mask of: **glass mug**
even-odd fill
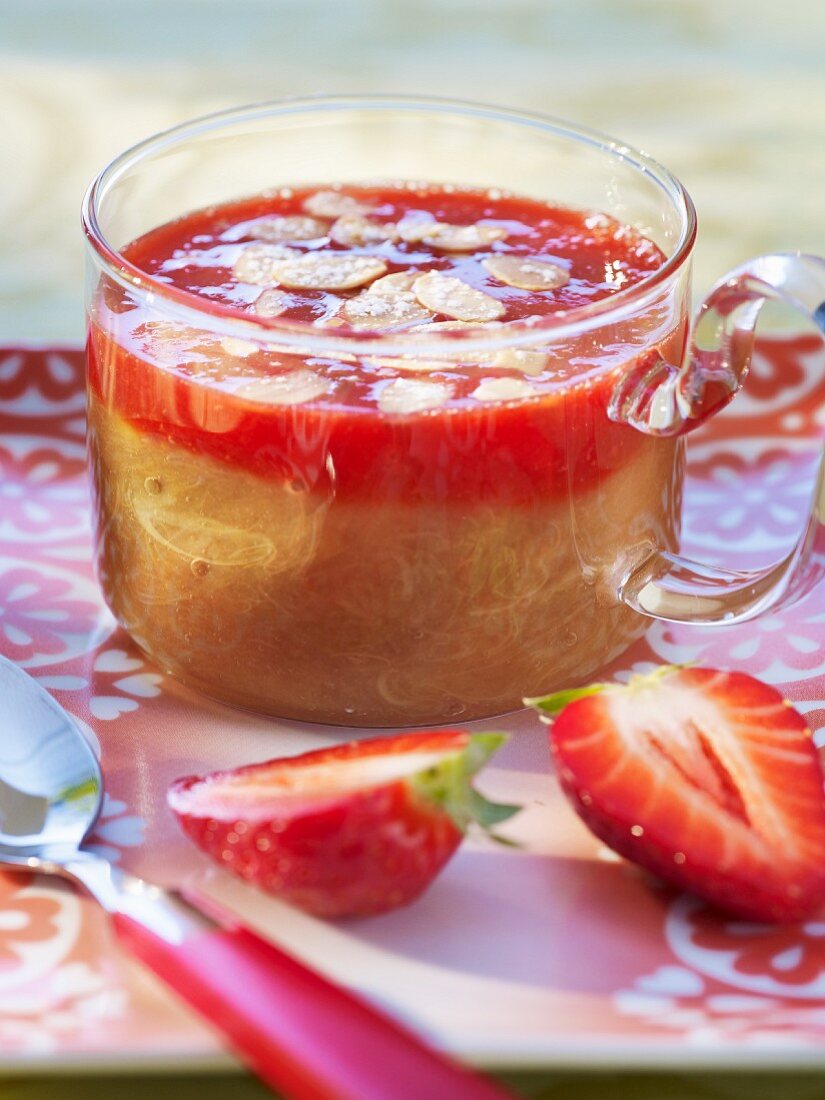
[[[798,255],[766,255],[729,274],[708,294],[691,338],[688,321],[690,268],[696,228],[694,207],[680,182],[646,155],[565,122],[490,107],[430,99],[336,97],[279,102],[212,115],[149,139],[118,157],[93,181],[82,208],[88,251],[89,445],[96,505],[98,570],[105,597],[118,620],[152,659],[171,674],[220,700],[287,718],[356,726],[399,726],[475,719],[515,709],[525,697],[588,680],[646,630],[651,617],[702,624],[740,622],[812,585],[824,510],[821,474],[809,525],[784,561],[758,572],[725,571],[678,555],[685,434],[732,399],[747,373],[757,315],[768,298],[790,302],[824,325],[825,261]],[[280,319],[241,318],[141,272],[118,252],[127,242],[181,215],[275,187],[414,179],[501,190],[611,215],[653,239],[666,258],[658,270],[627,290],[538,322],[450,333],[343,335]],[[269,355],[306,360],[390,356],[474,363],[504,352],[539,352],[557,379],[542,396],[501,402],[455,418],[447,408],[398,416],[371,410],[357,425],[311,406],[258,406],[179,372],[182,333],[195,334],[203,355],[229,356],[227,338],[252,342]],[[220,444],[264,437],[255,474],[184,443],[188,430],[221,434]],[[131,384],[141,389],[141,421],[123,414]],[[149,325],[156,339],[136,344],[136,328]],[[359,491],[347,491],[357,466]]]

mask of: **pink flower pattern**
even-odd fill
[[[17,458],[9,448],[0,444],[0,541],[6,526],[18,535],[27,536],[32,540],[49,537],[56,528],[67,528],[71,530],[86,526],[88,494],[85,487],[85,461],[82,453],[70,457],[53,446],[40,446]]]
[[[825,975],[825,921],[811,921],[797,925],[770,927],[738,921],[721,921],[718,914],[701,908],[690,915],[689,920],[692,927],[691,938],[700,947],[736,953],[733,969],[745,976],[764,975],[775,981],[792,986],[805,986]]]
[[[825,630],[825,618],[820,587],[794,608],[786,610],[735,626],[698,629],[678,624],[655,623],[648,633],[647,644],[664,663],[696,662],[709,667],[740,668],[773,683],[785,683],[809,679],[825,672],[825,654],[822,641]]]
[[[34,670],[41,682],[86,725],[102,746],[109,798],[92,842],[108,858],[122,858],[127,867],[142,850],[152,858],[152,831],[167,827],[154,818],[146,776],[153,762],[171,777],[185,749],[164,706],[161,680],[122,634],[97,640],[100,606],[82,596],[91,579],[89,556],[79,554],[77,528],[85,476],[76,447],[81,437],[82,357],[77,353],[9,352],[0,356],[0,544],[5,527],[14,531],[14,546],[0,562],[0,653],[30,666],[46,655],[50,662]],[[651,971],[645,963],[632,990],[617,988],[612,1000],[617,1035],[629,1016],[644,1023],[644,1035],[656,1043],[665,1027],[692,1043],[761,1042],[762,1036],[821,1041],[825,1034],[825,1000],[800,1002],[803,991],[825,980],[825,926],[815,921],[799,928],[771,930],[722,921],[702,910],[682,911],[680,945],[666,934],[682,901],[662,902],[661,942],[643,944],[645,952],[659,953]],[[792,540],[804,506],[798,432],[815,418],[813,404],[787,421],[766,415],[789,389],[818,397],[821,390],[805,373],[815,349],[806,336],[796,349],[797,359],[768,345],[749,379],[747,414],[710,424],[699,432],[691,465],[692,487],[699,488],[687,520],[695,532],[696,552],[723,557],[729,543]],[[692,660],[745,668],[773,681],[804,702],[812,725],[825,741],[825,592],[822,585],[796,606],[738,628],[695,630],[658,623],[624,660],[623,668],[656,660]],[[59,906],[42,897],[6,898],[0,912],[0,978],[15,966],[20,950],[53,937]],[[53,1047],[71,1049],[77,1030],[53,1028],[47,1017],[5,1021],[0,1004],[0,1050],[24,1050],[45,1027]],[[701,971],[696,960],[701,955],[727,961],[722,977]],[[80,961],[94,935],[81,935],[61,967]],[[753,464],[741,451],[745,440],[760,441],[771,436]],[[95,639],[87,648],[66,649],[68,636]],[[111,993],[123,979],[116,972],[105,980]],[[752,993],[761,981],[774,992]],[[86,586],[74,590],[71,575]],[[123,1008],[127,1025],[134,1007]]]
[[[746,385],[747,394],[766,408],[770,408],[781,395],[789,389],[804,384],[806,374],[804,356],[811,353],[818,354],[821,346],[818,337],[809,335],[795,337],[792,354],[788,354],[789,348],[785,341],[763,341],[760,347],[760,354],[755,357]]]
[[[11,349],[0,354],[0,408],[29,391],[33,391],[40,397],[44,412],[48,407],[76,397],[83,389],[84,369],[83,358],[74,350],[57,349],[36,353],[21,349]]]
[[[817,455],[809,448],[801,454],[791,452],[786,445],[774,445],[760,452],[754,461],[731,449],[729,442],[725,448],[714,449],[707,458],[691,462],[692,481],[688,492],[685,525],[688,537],[701,546],[709,544],[728,550],[759,550],[766,545],[790,549],[802,528],[811,496]]]
[[[0,571],[0,647],[5,655],[17,662],[27,662],[39,655],[58,655],[66,648],[65,635],[77,633],[93,633],[101,609],[95,604],[71,597],[72,586],[69,581],[40,569],[13,566]]]
[[[59,903],[51,899],[38,896],[28,897],[18,892],[4,904],[0,913],[0,974],[20,965],[20,950],[22,946],[50,939],[57,933],[56,919],[61,911]]]

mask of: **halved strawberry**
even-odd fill
[[[775,689],[743,673],[666,666],[623,685],[598,685],[526,701],[552,718],[551,743],[561,783],[586,825],[611,848],[671,883],[690,890],[730,912],[754,920],[784,921],[806,918],[825,901],[825,797],[820,760],[805,720]]]
[[[365,740],[223,772],[178,779],[170,788],[167,801],[188,835],[207,853],[231,871],[308,912],[329,918],[383,912],[411,901],[425,889],[455,851],[471,820],[489,828],[514,814],[518,808],[490,803],[470,785],[473,776],[506,739],[504,734],[438,731]]]

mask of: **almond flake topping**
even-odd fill
[[[341,215],[328,231],[331,239],[337,243],[345,246],[358,247],[370,244],[397,240],[398,236],[396,223],[381,223],[371,222],[361,215]]]
[[[499,369],[516,370],[531,376],[540,374],[547,368],[548,358],[545,353],[530,348],[506,348],[496,352],[491,361],[492,366]]]
[[[303,203],[304,209],[307,213],[316,217],[334,219],[346,215],[362,215],[370,212],[368,208],[353,197],[334,190],[323,190],[310,195]]]
[[[353,289],[367,284],[386,273],[386,263],[374,257],[323,251],[316,251],[276,263],[272,266],[276,282],[287,288],[338,291]]]
[[[258,352],[258,346],[252,342],[235,337],[223,337],[220,342],[222,347],[227,354],[236,358],[246,358]]]
[[[369,292],[373,294],[390,294],[394,295],[412,290],[414,284],[421,274],[418,270],[398,272],[382,276],[370,285]]]
[[[520,399],[531,396],[536,392],[530,384],[522,379],[501,377],[497,378],[486,379],[473,391],[472,396],[477,400],[484,402],[493,402]]]
[[[177,365],[196,355],[203,354],[204,349],[210,356],[216,350],[208,336],[201,330],[173,321],[150,320],[138,326],[135,331],[135,335],[140,338],[143,350],[148,353],[153,361],[166,364]]]
[[[286,374],[276,376],[259,378],[253,381],[246,383],[234,392],[243,399],[274,405],[298,405],[314,399],[328,391],[330,384],[328,380],[308,369],[298,369]]]
[[[384,356],[376,358],[369,358],[364,360],[367,364],[384,369],[423,373],[454,370],[457,364],[453,361],[421,358],[417,356],[404,356],[394,357]]]
[[[326,223],[315,218],[299,215],[266,218],[254,224],[250,228],[256,237],[264,241],[271,242],[311,240],[326,236],[328,232]]]
[[[431,219],[411,218],[404,218],[397,225],[397,232],[400,239],[408,243],[418,243],[434,233],[439,229],[443,228],[443,224]]]
[[[423,237],[424,243],[435,249],[453,252],[472,252],[506,238],[508,234],[504,228],[476,224],[464,226],[438,223]]]
[[[418,277],[414,285],[414,292],[420,304],[434,313],[443,314],[456,320],[481,323],[500,319],[506,312],[503,304],[490,296],[473,288],[456,277],[442,275],[436,271]]]
[[[495,255],[483,260],[482,264],[489,274],[498,281],[514,288],[537,291],[548,291],[561,288],[569,282],[570,278],[569,272],[559,265],[526,257],[513,255]]]
[[[461,355],[462,341],[450,341],[449,347],[452,354],[454,348],[456,359],[449,364],[443,363],[429,369],[444,369],[455,366],[456,361],[473,362],[480,366],[491,367],[503,370],[515,370],[527,375],[538,375],[547,369],[548,357],[544,352],[529,348],[505,348],[495,352],[474,351]],[[473,330],[477,330],[479,325],[462,321],[454,320],[415,325],[408,334],[409,338],[425,337],[431,333]],[[500,322],[495,321],[484,324],[485,330],[500,330],[507,327]]]
[[[358,295],[346,301],[340,309],[340,316],[353,327],[365,329],[375,329],[391,327],[417,321],[425,321],[432,315],[421,306],[411,291],[398,291],[394,293],[387,289],[377,292],[370,287]]]
[[[238,281],[258,285],[272,285],[278,281],[273,272],[275,263],[298,257],[300,253],[283,245],[258,243],[246,247],[233,265],[233,275]]]
[[[264,290],[255,301],[253,305],[254,312],[263,318],[273,318],[282,314],[288,308],[288,300],[286,294],[276,289],[270,288]]]
[[[399,378],[389,383],[382,389],[378,399],[378,407],[382,412],[391,414],[395,413],[399,414],[421,412],[440,407],[448,401],[451,395],[451,388],[443,383],[413,379]]]

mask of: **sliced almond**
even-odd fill
[[[276,289],[268,288],[262,292],[252,305],[255,313],[264,318],[273,318],[282,314],[288,308],[288,298],[284,293]]]
[[[417,373],[427,373],[456,369],[455,361],[432,359],[426,359],[416,356],[401,356],[395,357],[383,356],[381,357],[369,358],[364,360],[368,365],[391,370],[399,370]]]
[[[373,282],[368,289],[371,294],[390,294],[394,295],[404,292],[411,291],[415,282],[420,276],[421,272],[413,270],[394,273],[382,276]]]
[[[494,352],[473,351],[460,358],[465,362],[502,370],[514,370],[530,376],[538,375],[547,369],[548,357],[545,353],[532,349],[507,348]],[[478,325],[455,320],[416,325],[407,335],[414,339],[426,336],[431,333],[472,330],[478,330]],[[484,327],[489,330],[496,330],[506,328],[499,322],[488,322]],[[457,359],[461,354],[462,342],[452,341]],[[451,365],[455,367],[455,359]]]
[[[174,321],[158,320],[150,320],[138,326],[134,335],[140,339],[142,349],[151,357],[152,361],[175,366],[206,354],[210,356],[216,352],[212,339],[203,331]]]
[[[533,376],[540,374],[547,369],[548,357],[545,353],[533,349],[507,348],[495,353],[491,360],[491,364],[494,368],[508,370],[517,370],[526,375]]]
[[[423,237],[424,243],[435,249],[453,252],[472,252],[488,246],[493,242],[505,239],[509,233],[503,228],[477,224],[462,226],[438,223]]]
[[[381,223],[371,222],[360,214],[353,214],[340,216],[329,230],[329,235],[332,240],[339,244],[351,247],[360,247],[365,245],[397,240],[398,236],[396,223]]]
[[[220,342],[222,347],[227,354],[236,358],[246,358],[258,352],[259,348],[253,342],[234,337],[223,337]]]
[[[400,291],[393,293],[386,290],[377,293],[370,287],[355,297],[345,301],[339,312],[339,316],[353,327],[364,329],[381,329],[428,319],[432,315],[422,307],[410,291]]]
[[[315,218],[301,215],[292,215],[267,218],[260,220],[249,227],[249,231],[261,240],[269,242],[298,241],[316,239],[327,235],[328,229],[326,223]]]
[[[389,383],[382,389],[378,399],[378,407],[383,413],[400,414],[422,412],[440,407],[448,401],[452,392],[450,386],[443,383],[413,379],[399,378]]]
[[[522,379],[503,377],[486,379],[473,391],[472,396],[477,400],[484,402],[493,402],[519,399],[531,396],[537,391],[529,383]]]
[[[569,272],[560,265],[523,256],[509,255],[494,255],[483,260],[482,264],[491,276],[500,282],[515,288],[538,291],[549,291],[559,289],[568,283],[570,279]]]
[[[443,275],[437,272],[431,272],[421,276],[415,281],[413,290],[420,304],[434,313],[443,314],[456,320],[481,323],[500,319],[506,312],[503,304],[490,296],[472,287],[455,277]]]
[[[303,203],[303,208],[307,213],[316,217],[334,219],[346,215],[362,215],[368,213],[370,208],[353,197],[336,190],[323,190],[310,195]]]
[[[203,343],[205,335],[203,331],[176,321],[164,320],[149,320],[135,328],[135,335],[145,337],[148,342],[186,342],[195,345]]]
[[[299,252],[282,245],[257,243],[244,248],[233,267],[233,275],[238,281],[258,285],[272,285],[278,281],[274,274],[274,265],[279,262],[300,256]]]
[[[443,224],[431,219],[407,218],[397,222],[397,232],[400,239],[408,243],[418,243],[441,229]]]
[[[245,384],[235,391],[236,395],[248,400],[272,405],[298,405],[314,399],[326,393],[331,385],[329,381],[310,370],[298,369],[282,375],[260,378]]]
[[[272,270],[278,283],[286,288],[341,291],[364,286],[387,272],[386,264],[380,258],[325,251],[317,251],[274,263]]]

